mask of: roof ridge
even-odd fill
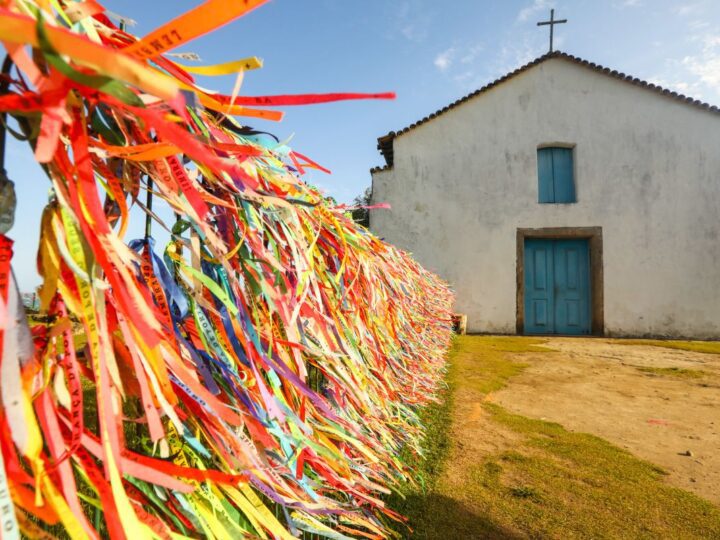
[[[561,51],[556,50],[544,54],[506,74],[461,97],[442,108],[397,131],[392,131],[378,138],[378,149],[385,159],[386,166],[372,168],[371,172],[390,169],[394,164],[393,142],[394,138],[407,132],[437,117],[486,91],[551,58],[561,58],[589,68],[612,77],[641,87],[657,93],[713,113],[720,113],[719,107],[680,93],[632,76],[589,61]]]

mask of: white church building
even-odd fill
[[[380,137],[378,147],[387,164],[372,170],[372,202],[391,204],[391,209],[371,210],[370,227],[375,234],[412,253],[419,262],[448,281],[456,291],[456,312],[468,315],[468,332],[498,333],[684,337],[703,339],[720,338],[720,109],[562,52],[551,52],[401,130]]]

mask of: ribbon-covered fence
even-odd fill
[[[261,5],[263,0],[209,0],[140,39],[126,32],[94,0],[5,0],[0,6],[0,38],[8,54],[0,111],[14,118],[13,133],[27,140],[50,181],[51,198],[42,215],[38,255],[40,318],[27,323],[11,267],[13,241],[0,234],[0,526],[3,538],[146,538],[293,538],[311,535],[332,538],[387,538],[403,519],[384,506],[383,496],[412,478],[423,430],[416,412],[431,400],[442,379],[444,356],[450,340],[450,293],[446,284],[414,262],[409,255],[379,240],[300,178],[307,169],[323,167],[266,133],[248,128],[243,118],[277,120],[282,116],[274,107],[349,99],[393,97],[389,94],[286,95],[251,97],[239,93],[241,74],[262,65],[256,57],[212,66],[184,66],[169,51]],[[233,95],[209,92],[195,84],[195,76],[237,75]],[[128,224],[139,216],[147,221],[144,237],[127,241]],[[2,178],[3,209],[12,205],[10,183]],[[166,229],[164,246],[152,238],[153,227]]]

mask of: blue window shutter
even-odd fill
[[[537,150],[538,172],[538,202],[543,203],[550,203],[555,202],[555,198],[553,174],[553,148],[541,148]]]
[[[552,148],[552,165],[553,169],[554,203],[571,203],[576,202],[573,168],[573,152],[572,148]]]
[[[543,203],[572,203],[576,202],[573,159],[573,149],[561,147],[544,147],[537,150],[538,170],[538,202]]]

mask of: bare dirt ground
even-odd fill
[[[517,414],[559,423],[569,430],[594,434],[626,449],[637,456],[659,465],[669,473],[666,481],[720,505],[720,355],[638,345],[621,345],[618,340],[570,338],[550,338],[543,345],[559,352],[555,353],[522,353],[516,359],[529,365],[522,373],[510,379],[507,387],[486,397]],[[674,372],[666,370],[642,371],[641,368],[678,368],[682,370],[699,370],[703,373]]]

